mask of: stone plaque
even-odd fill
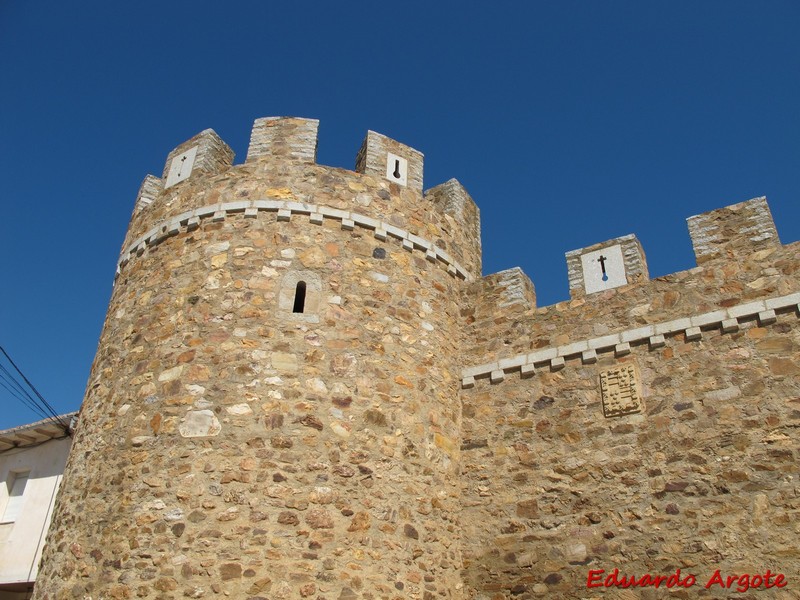
[[[604,416],[608,418],[641,412],[643,405],[638,377],[635,366],[631,363],[605,371],[600,374],[600,383]]]
[[[389,152],[387,155],[386,178],[399,184],[405,186],[407,185],[408,161],[404,158]]]
[[[583,272],[584,288],[587,294],[593,293],[622,286],[628,284],[621,245],[614,245],[581,255],[581,263]]]
[[[198,148],[195,146],[176,156],[172,159],[164,188],[168,188],[186,179],[190,176],[196,156]]]

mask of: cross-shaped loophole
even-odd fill
[[[602,281],[606,281],[608,280],[608,276],[606,271],[605,262],[608,259],[601,254],[599,258],[598,257],[598,262],[600,262],[602,273],[602,278],[601,276]]]

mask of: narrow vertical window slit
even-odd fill
[[[294,302],[293,309],[293,313],[304,313],[304,308],[306,293],[306,281],[299,281],[296,286]]]

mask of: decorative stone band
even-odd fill
[[[800,292],[784,296],[751,302],[702,314],[637,328],[555,347],[546,348],[489,363],[467,368],[462,371],[462,388],[472,388],[475,384],[475,378],[488,376],[492,384],[503,382],[507,372],[519,371],[522,377],[531,377],[539,366],[556,370],[564,367],[567,358],[580,356],[583,363],[596,363],[598,352],[611,351],[618,357],[631,353],[631,344],[647,342],[651,350],[666,345],[665,336],[684,332],[686,340],[699,340],[704,329],[720,328],[724,334],[739,330],[739,321],[757,318],[760,324],[765,325],[776,321],[776,311],[800,311]]]
[[[440,263],[450,275],[468,281],[474,278],[446,252],[429,241],[407,231],[367,216],[352,212],[319,205],[280,200],[246,200],[210,205],[182,213],[151,229],[135,241],[123,251],[118,262],[117,275],[121,273],[122,268],[136,255],[140,255],[148,247],[152,247],[183,230],[190,231],[198,227],[202,219],[209,219],[213,222],[219,222],[233,214],[243,213],[246,218],[255,218],[260,211],[277,213],[277,221],[289,221],[293,215],[308,215],[311,223],[319,225],[326,219],[341,221],[341,229],[352,230],[356,227],[371,230],[376,239],[383,241],[390,237],[400,241],[403,248],[409,251],[417,250],[424,252],[427,260],[434,263]]]

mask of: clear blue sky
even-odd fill
[[[111,290],[116,261],[140,182],[147,173],[160,174],[168,151],[204,128],[214,128],[243,162],[252,121],[261,116],[294,115],[321,119],[318,163],[350,168],[367,128],[383,133],[425,152],[426,189],[456,176],[480,205],[483,220],[484,274],[520,265],[535,283],[540,306],[568,298],[564,252],[629,233],[640,236],[654,277],[695,266],[684,218],[759,195],[767,195],[783,243],[800,239],[800,5],[797,1],[747,2],[302,2],[24,1],[0,0],[0,165],[2,209],[0,216],[0,341],[59,413],[79,408]],[[0,430],[38,418],[0,389]]]

